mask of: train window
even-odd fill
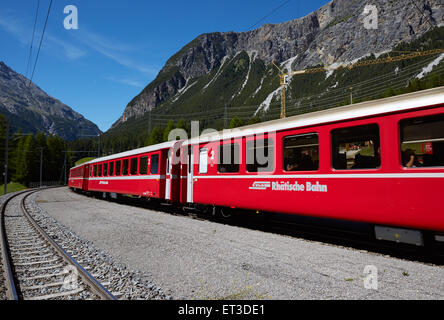
[[[246,160],[247,164],[246,167],[248,172],[269,172],[273,171],[274,167],[274,139],[262,139],[260,140],[255,140],[247,141],[246,145],[247,149]]]
[[[150,173],[153,174],[158,174],[159,172],[159,155],[157,154],[151,156],[151,168]]]
[[[94,177],[97,177],[97,165],[94,165]]]
[[[130,173],[132,175],[137,175],[138,167],[137,169],[138,162],[138,158],[131,158],[131,162]]]
[[[143,175],[147,174],[148,162],[148,157],[146,156],[140,158],[139,171],[139,173]]]
[[[371,124],[362,126],[332,130],[332,143],[333,169],[374,169],[380,167],[381,163],[380,154],[380,147],[379,128],[377,124]]]
[[[204,174],[208,172],[208,149],[206,148],[201,148],[199,154],[199,173]]]
[[[93,166],[91,166],[90,169],[90,177],[93,176]]]
[[[113,176],[114,174],[114,163],[112,160],[109,164],[109,176]]]
[[[129,163],[129,159],[124,159],[122,165],[122,175],[128,175]]]
[[[103,169],[103,176],[108,176],[108,163],[105,163]]]
[[[283,138],[283,165],[285,171],[314,171],[319,169],[319,141],[318,134],[313,133],[285,137]]]
[[[115,170],[115,174],[116,176],[120,176],[121,174],[121,162],[119,159],[117,162],[116,160]]]
[[[401,155],[402,165],[407,168],[414,167],[425,167],[444,166],[444,113],[443,115],[433,116],[411,119],[404,120],[400,122],[401,143]]]
[[[236,142],[232,144],[228,144],[220,145],[219,147],[218,170],[219,173],[230,173],[239,172],[239,146]]]
[[[103,165],[101,164],[99,164],[98,171],[98,176],[101,177],[102,175],[102,171]]]

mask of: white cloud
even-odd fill
[[[145,85],[141,82],[137,80],[128,78],[119,78],[112,76],[106,76],[105,79],[118,83],[122,84],[139,88],[143,88],[144,86]]]
[[[76,60],[86,55],[86,52],[78,47],[57,37],[46,31],[41,49],[59,56],[61,55],[71,60]],[[0,27],[13,36],[24,46],[29,46],[31,41],[30,37],[32,28],[25,25],[24,22],[14,16],[9,14],[9,15],[0,16]],[[34,39],[33,49],[37,49],[40,41],[41,33],[36,32]]]
[[[87,30],[84,26],[76,35],[77,39],[82,42],[90,48],[123,66],[137,71],[149,76],[155,76],[158,72],[157,68],[135,61],[133,58],[129,57],[130,54],[138,50],[136,47],[114,41],[106,38],[94,32]]]

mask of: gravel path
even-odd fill
[[[205,221],[94,199],[71,192],[67,187],[38,192],[36,199],[37,205],[80,237],[89,241],[127,267],[145,273],[168,295],[176,299],[393,299],[444,299],[444,267],[402,260],[357,250]],[[367,266],[375,266],[377,271],[377,283],[369,280],[369,273],[363,272]]]

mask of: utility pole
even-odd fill
[[[98,148],[98,158],[102,157],[101,156],[101,133],[99,133],[99,137]]]
[[[42,170],[43,154],[43,147],[40,147],[40,189],[42,186]]]
[[[67,182],[67,154],[65,151],[64,164],[64,183],[66,186]]]
[[[149,118],[148,129],[148,137],[151,133],[151,109],[148,113]]]
[[[348,88],[350,89],[350,104],[353,104],[353,90],[352,92],[353,88],[353,87]]]
[[[224,129],[228,128],[227,127],[228,115],[227,104],[225,104],[224,113]]]
[[[8,153],[9,135],[9,123],[10,122],[6,121],[5,134],[5,156],[4,175],[4,192],[5,196],[7,192],[7,185],[8,161]]]

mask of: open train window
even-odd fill
[[[98,176],[101,177],[102,175],[102,171],[103,165],[101,164],[99,164],[98,171]]]
[[[219,146],[218,163],[218,173],[230,173],[239,172],[239,146],[236,142],[232,144],[224,144]]]
[[[199,152],[199,173],[202,174],[206,174],[208,171],[208,149],[206,148],[201,148]]]
[[[128,172],[129,166],[129,159],[124,159],[122,162],[122,175],[128,175],[129,171]]]
[[[344,128],[333,130],[331,134],[332,138],[332,143],[333,169],[374,169],[379,168],[381,164],[380,151],[380,145],[379,128],[377,124],[376,124]]]
[[[444,114],[439,115],[403,120],[400,122],[401,144],[401,154],[402,166],[407,168],[416,167],[427,167],[444,166]]]
[[[119,160],[117,161],[116,162],[115,171],[115,175],[118,176],[122,175],[121,174],[121,161]]]
[[[113,176],[114,174],[114,161],[111,161],[109,164],[109,176]]]
[[[146,156],[140,158],[139,168],[139,172],[142,176],[143,175],[147,174],[148,161],[148,157]]]
[[[131,158],[131,162],[130,173],[132,175],[137,175],[138,167],[137,169],[138,162],[138,158]]]
[[[153,174],[158,174],[159,172],[159,155],[157,154],[151,156],[151,168],[150,173]]]
[[[319,169],[319,141],[318,134],[314,133],[310,133],[308,134],[304,134],[284,137],[283,142],[283,163],[285,171],[314,171]]]
[[[247,149],[246,158],[246,167],[248,172],[272,172],[274,169],[274,139],[262,139],[256,140],[247,141],[246,145]]]
[[[94,177],[97,177],[97,165],[94,165]]]
[[[108,176],[108,163],[105,163],[103,169],[103,176]]]

